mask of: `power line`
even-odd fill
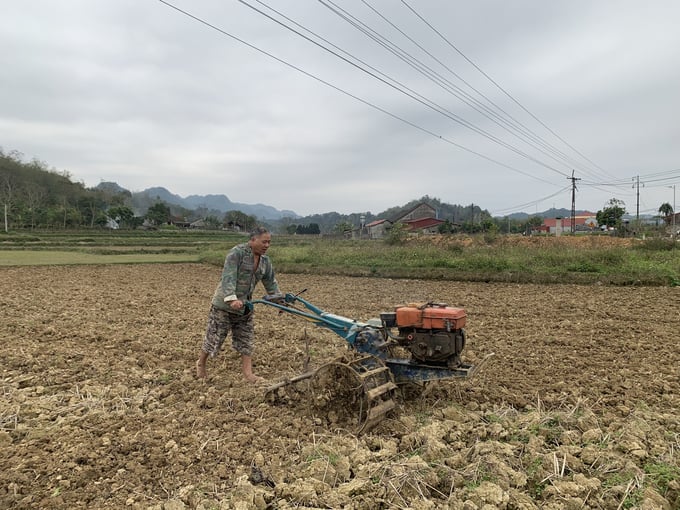
[[[668,181],[673,181],[680,180],[680,169],[650,174],[638,174],[639,177],[643,179],[647,183],[652,183],[657,182],[661,183],[660,186],[666,185]],[[592,182],[586,181],[586,184],[596,186],[615,186],[627,187],[630,183],[630,178],[624,178],[611,182]]]
[[[242,4],[308,41],[388,86],[438,113],[509,150],[521,156],[563,176],[567,176],[567,174],[552,166],[536,158],[473,124],[431,100],[406,87],[398,81],[380,72],[385,78],[363,67],[357,63],[316,41],[304,34],[243,0],[238,0]],[[263,2],[255,0],[275,13],[276,11]],[[347,52],[340,50],[355,60],[362,62]],[[303,27],[303,29],[313,34],[310,30]]]
[[[525,128],[518,127],[516,121],[508,120],[494,111],[446,78],[400,47],[330,0],[317,0],[325,7],[391,53],[447,92],[453,95],[470,107],[506,131],[559,163],[563,163],[547,152],[559,155],[556,149],[550,147],[542,140],[533,135]],[[492,104],[492,102],[424,48],[369,4],[362,0],[374,12],[434,60]],[[537,147],[534,143],[543,144],[543,148]]]
[[[559,161],[547,152],[559,157],[569,166],[575,166],[587,173],[591,171],[583,167],[582,164],[558,149],[495,103],[434,55],[379,11],[373,7],[365,0],[360,0],[372,11],[455,77],[484,99],[496,109],[490,108],[420,61],[403,50],[344,10],[340,9],[348,16],[352,17],[356,23],[361,24],[365,29],[359,28],[354,22],[352,24],[380,44],[367,30],[400,51],[398,54],[389,48],[385,47],[406,62],[412,65],[416,62],[429,72],[419,71],[431,80],[505,130],[553,159]],[[449,89],[432,76],[438,77],[455,90]],[[542,148],[536,147],[533,143],[539,144]],[[324,1],[318,0],[321,4],[326,5]],[[326,0],[334,5],[331,0]],[[408,57],[408,62],[404,57]],[[470,104],[470,101],[476,104]]]
[[[401,0],[401,2],[446,43],[494,85],[504,94],[554,136],[580,156],[606,175],[608,174],[607,172],[570,144],[535,115],[516,99],[489,75],[485,72],[474,62],[452,43],[440,32],[405,1]]]
[[[309,72],[250,43],[182,9],[165,0],[158,0],[159,2],[192,19],[270,58],[315,80],[347,96],[410,126],[458,148],[493,163],[531,178],[553,185],[554,183],[535,176],[476,151],[451,140],[428,129],[393,113],[375,104],[345,90]]]
[[[158,0],[163,4],[263,54],[359,102],[410,126],[465,151],[498,165],[531,178],[554,185],[555,183],[540,178],[464,146],[439,134],[421,125],[411,121],[354,94],[295,65],[235,36],[216,26],[183,10],[164,0]],[[239,1],[245,5],[287,29],[293,32],[365,73],[437,112],[450,118],[447,110],[414,91],[349,53],[334,45],[325,39],[258,0],[258,2],[292,23],[338,50],[334,51],[308,36],[265,13],[244,1]],[[676,177],[670,173],[678,171],[657,172],[659,183]],[[531,160],[563,175],[565,174],[528,155],[525,156]],[[624,186],[623,182],[619,183],[603,183],[599,185]],[[517,148],[510,148],[500,140],[501,145],[512,150]],[[597,189],[596,184],[584,183],[584,185],[590,185]],[[358,64],[350,59],[358,60],[362,65]],[[517,154],[524,155],[522,150]],[[471,125],[470,130],[477,126]],[[344,53],[347,57],[343,56],[339,52]],[[459,121],[466,122],[463,118]],[[629,181],[625,184],[630,185]]]
[[[494,212],[494,215],[498,215],[504,213],[517,212],[524,208],[536,205],[556,196],[571,188],[567,186],[550,195],[522,204],[508,208],[498,210]]]

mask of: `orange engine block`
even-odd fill
[[[462,308],[450,307],[445,304],[439,303],[434,303],[420,304],[414,303],[404,306],[400,306],[396,307],[396,324],[398,328],[410,328],[436,330],[455,330],[464,328],[466,321],[466,311]]]

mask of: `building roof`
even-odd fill
[[[574,218],[574,224],[577,225],[592,224],[592,220],[595,220],[595,225],[597,224],[596,220],[596,214],[590,215],[576,215]],[[543,225],[550,227],[555,227],[557,222],[557,218],[544,218]],[[564,217],[560,219],[562,227],[571,226],[572,218],[570,217]]]
[[[416,205],[407,211],[402,213],[395,217],[395,219],[391,222],[394,223],[401,222],[405,223],[409,220],[402,220],[420,208],[426,208],[430,210],[432,215],[436,215],[436,208],[425,202],[421,202]]]
[[[390,220],[383,219],[379,219],[381,220],[376,220],[365,225],[367,227],[371,227],[376,226],[389,221]]]
[[[404,221],[403,223],[409,226],[411,230],[431,228],[432,227],[438,226],[443,223],[445,223],[445,220],[438,219],[434,218],[418,218],[420,219]]]

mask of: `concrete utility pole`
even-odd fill
[[[668,187],[672,187],[673,191],[673,203],[672,224],[672,231],[671,235],[673,240],[675,240],[676,236],[676,202],[675,200],[676,196],[675,192],[676,186],[673,185]]]
[[[637,188],[636,197],[637,197],[636,214],[636,221],[640,222],[639,221],[639,209],[640,189],[640,185],[639,176],[637,176],[633,178],[634,185],[633,183],[633,188]],[[644,184],[643,182],[643,186],[644,188]]]
[[[574,172],[572,169],[572,176],[566,178],[572,181],[572,190],[571,213],[571,233],[574,234],[575,232],[575,203],[576,181],[582,179],[574,177]]]

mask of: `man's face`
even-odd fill
[[[252,250],[254,254],[259,255],[265,254],[271,243],[271,233],[264,233],[251,239],[249,243]]]

